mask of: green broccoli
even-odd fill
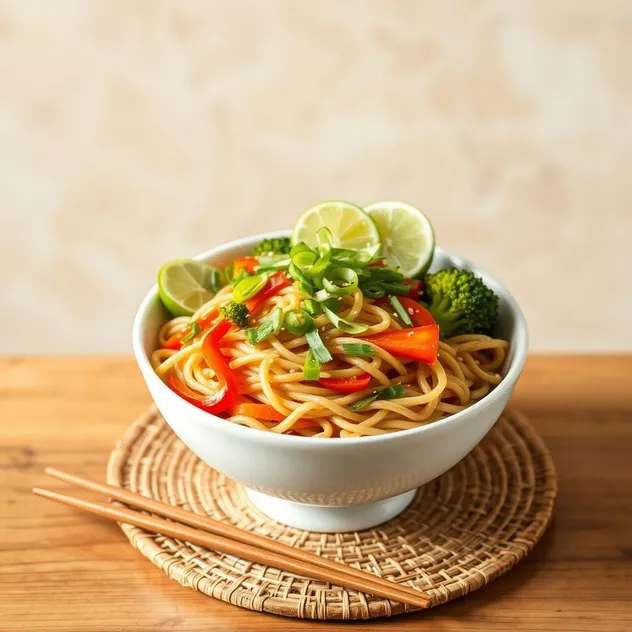
[[[279,238],[271,238],[262,240],[254,249],[252,254],[256,256],[273,254],[277,255],[284,254],[289,254],[292,246],[289,238],[285,237]]]
[[[234,301],[231,301],[220,307],[220,313],[223,318],[240,328],[243,329],[248,327],[249,311],[245,304]]]
[[[424,282],[424,291],[427,300],[426,305],[440,327],[440,335],[442,339],[463,334],[472,334],[476,333],[489,334],[497,320],[498,312],[498,298],[492,290],[486,286],[482,280],[471,272],[455,268],[448,268],[426,276]]]

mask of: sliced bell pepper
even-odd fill
[[[191,330],[190,326],[187,326],[177,331],[163,344],[163,348],[175,350],[179,350],[182,346],[182,340]],[[218,310],[211,310],[209,313],[197,321],[197,323],[201,331],[206,329],[218,318]]]
[[[227,358],[221,353],[220,341],[234,326],[228,321],[222,319],[215,323],[205,335],[202,341],[202,354],[207,364],[214,372],[219,383],[219,389],[213,396],[205,397],[191,389],[180,381],[174,374],[170,373],[168,383],[173,390],[195,406],[214,414],[223,412],[235,405],[238,395],[238,384],[236,373],[230,368]],[[262,290],[254,297],[245,302],[251,314],[257,310],[265,299],[275,294],[281,289],[291,284],[291,279],[283,272],[272,275]],[[210,323],[212,317],[209,315],[202,320],[206,324]]]
[[[259,264],[258,259],[253,256],[245,256],[235,260],[233,263],[233,268],[232,277],[235,278],[244,270],[249,274],[254,274],[256,269]]]
[[[266,404],[245,402],[237,402],[230,410],[230,415],[242,415],[254,418],[263,421],[271,421],[280,422],[285,419],[285,415],[279,412],[271,406]]]
[[[266,299],[276,294],[282,289],[291,285],[292,281],[286,273],[281,271],[270,276],[265,286],[253,297],[245,301],[245,303],[251,315],[255,313]]]
[[[430,325],[437,325],[431,313],[423,306],[419,302],[408,297],[398,297],[398,299],[403,308],[407,311],[410,316],[412,322],[415,327],[420,327]],[[384,297],[376,300],[374,304],[384,309],[393,311],[388,298]]]
[[[362,376],[342,377],[321,378],[317,381],[320,385],[340,393],[354,393],[365,389],[368,387],[371,380],[371,375],[365,372]]]
[[[432,365],[437,359],[439,342],[439,327],[435,324],[428,325],[377,334],[364,339],[387,351],[396,357],[412,359]]]
[[[404,279],[403,282],[404,285],[408,286],[409,290],[407,297],[413,300],[417,300],[423,288],[423,282],[418,279]]]
[[[208,331],[202,342],[202,354],[207,364],[214,372],[219,384],[219,390],[211,396],[204,396],[192,390],[171,372],[169,376],[169,387],[190,403],[208,412],[215,414],[223,412],[232,406],[238,398],[238,382],[235,372],[230,368],[227,358],[222,354],[219,343],[223,337],[232,327],[230,322],[221,320]]]

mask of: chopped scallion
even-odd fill
[[[281,309],[276,307],[269,315],[262,319],[259,325],[246,330],[246,338],[251,345],[256,345],[263,341],[272,335],[277,334],[281,329],[283,322],[283,313]]]
[[[376,356],[377,354],[375,350],[372,346],[368,344],[358,343],[343,343],[342,347],[344,355],[355,356]]]
[[[345,333],[355,335],[363,333],[370,327],[367,324],[348,321],[340,317],[327,307],[323,306],[323,310],[329,319],[336,328]]]
[[[395,311],[402,322],[409,327],[412,327],[413,324],[410,316],[397,297],[398,296],[390,296],[389,300]]]
[[[315,328],[305,333],[307,342],[316,359],[322,364],[329,362],[332,360],[331,354],[323,342],[317,330]]]
[[[284,323],[286,328],[291,334],[299,336],[304,334],[313,327],[313,320],[309,313],[304,309],[298,308],[287,311],[285,315],[285,319]]]
[[[191,321],[190,325],[189,323],[190,330],[181,340],[182,344],[188,342],[197,336],[202,330],[200,326],[197,321]]]
[[[266,274],[256,274],[251,276],[247,276],[239,281],[234,287],[233,292],[233,299],[238,302],[243,302],[257,294],[265,285],[268,278]]]
[[[398,383],[384,388],[377,391],[372,395],[356,402],[349,407],[349,409],[355,412],[364,408],[371,403],[379,399],[394,399],[402,397],[406,395],[406,391],[402,384]]]
[[[320,363],[313,353],[311,349],[309,349],[306,358],[303,371],[303,375],[305,380],[311,381],[318,380],[320,376]]]

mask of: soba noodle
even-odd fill
[[[405,397],[387,400],[377,399],[354,413],[349,406],[375,392],[376,386],[350,394],[339,393],[312,382],[304,382],[303,369],[308,348],[305,336],[296,336],[283,329],[255,347],[248,343],[243,330],[231,331],[222,340],[221,347],[240,379],[240,393],[254,402],[270,405],[286,418],[280,422],[263,421],[244,415],[225,416],[231,422],[266,431],[314,437],[357,437],[383,434],[420,426],[461,411],[482,398],[501,381],[500,368],[503,363],[508,345],[506,341],[479,334],[463,335],[439,342],[438,360],[430,366],[414,360],[399,359],[363,338],[385,331],[403,329],[391,310],[376,305],[358,289],[343,298],[339,314],[349,321],[364,323],[370,327],[358,338],[340,331],[323,315],[314,317],[314,323],[334,360],[321,366],[321,377],[352,377],[369,373],[380,388],[400,383],[405,387]],[[205,397],[218,391],[218,382],[202,356],[201,333],[177,351],[161,348],[153,352],[151,359],[157,374],[163,378],[171,371],[191,389]],[[277,306],[285,311],[298,308],[305,297],[292,285],[267,299],[254,322],[258,322]],[[192,316],[193,321],[199,319],[232,299],[232,287],[226,286]],[[190,317],[177,317],[167,322],[159,331],[160,348],[172,334],[188,326]],[[342,344],[360,342],[374,348],[375,355],[364,357],[345,355]]]

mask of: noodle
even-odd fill
[[[343,298],[339,315],[348,321],[366,324],[369,328],[357,338],[338,330],[325,315],[314,317],[314,323],[334,360],[321,366],[321,377],[357,377],[368,373],[379,388],[402,383],[406,394],[398,399],[377,399],[356,412],[349,408],[352,404],[372,395],[377,390],[375,385],[355,393],[340,393],[322,386],[317,382],[303,382],[303,368],[308,349],[305,336],[296,336],[283,329],[254,347],[248,343],[243,330],[231,332],[222,339],[221,348],[239,378],[241,395],[257,403],[267,404],[284,417],[284,421],[264,421],[241,414],[225,417],[231,422],[265,431],[313,437],[356,437],[378,435],[421,426],[463,410],[483,397],[503,379],[498,372],[505,359],[508,342],[479,334],[462,335],[440,342],[438,360],[430,366],[414,360],[399,359],[364,338],[382,332],[403,329],[390,313],[363,296],[358,289]],[[158,335],[159,348],[152,354],[151,361],[158,375],[164,379],[172,371],[192,390],[205,396],[213,395],[218,389],[218,381],[202,356],[202,335],[198,334],[176,351],[162,348],[169,337],[187,327],[190,318],[176,317],[164,324]],[[265,300],[255,323],[277,306],[285,311],[299,307],[304,297],[292,286]],[[228,286],[222,289],[191,318],[196,320],[210,314],[232,298],[232,288]],[[343,345],[360,341],[371,346],[376,353],[372,356],[349,356],[344,354]]]

